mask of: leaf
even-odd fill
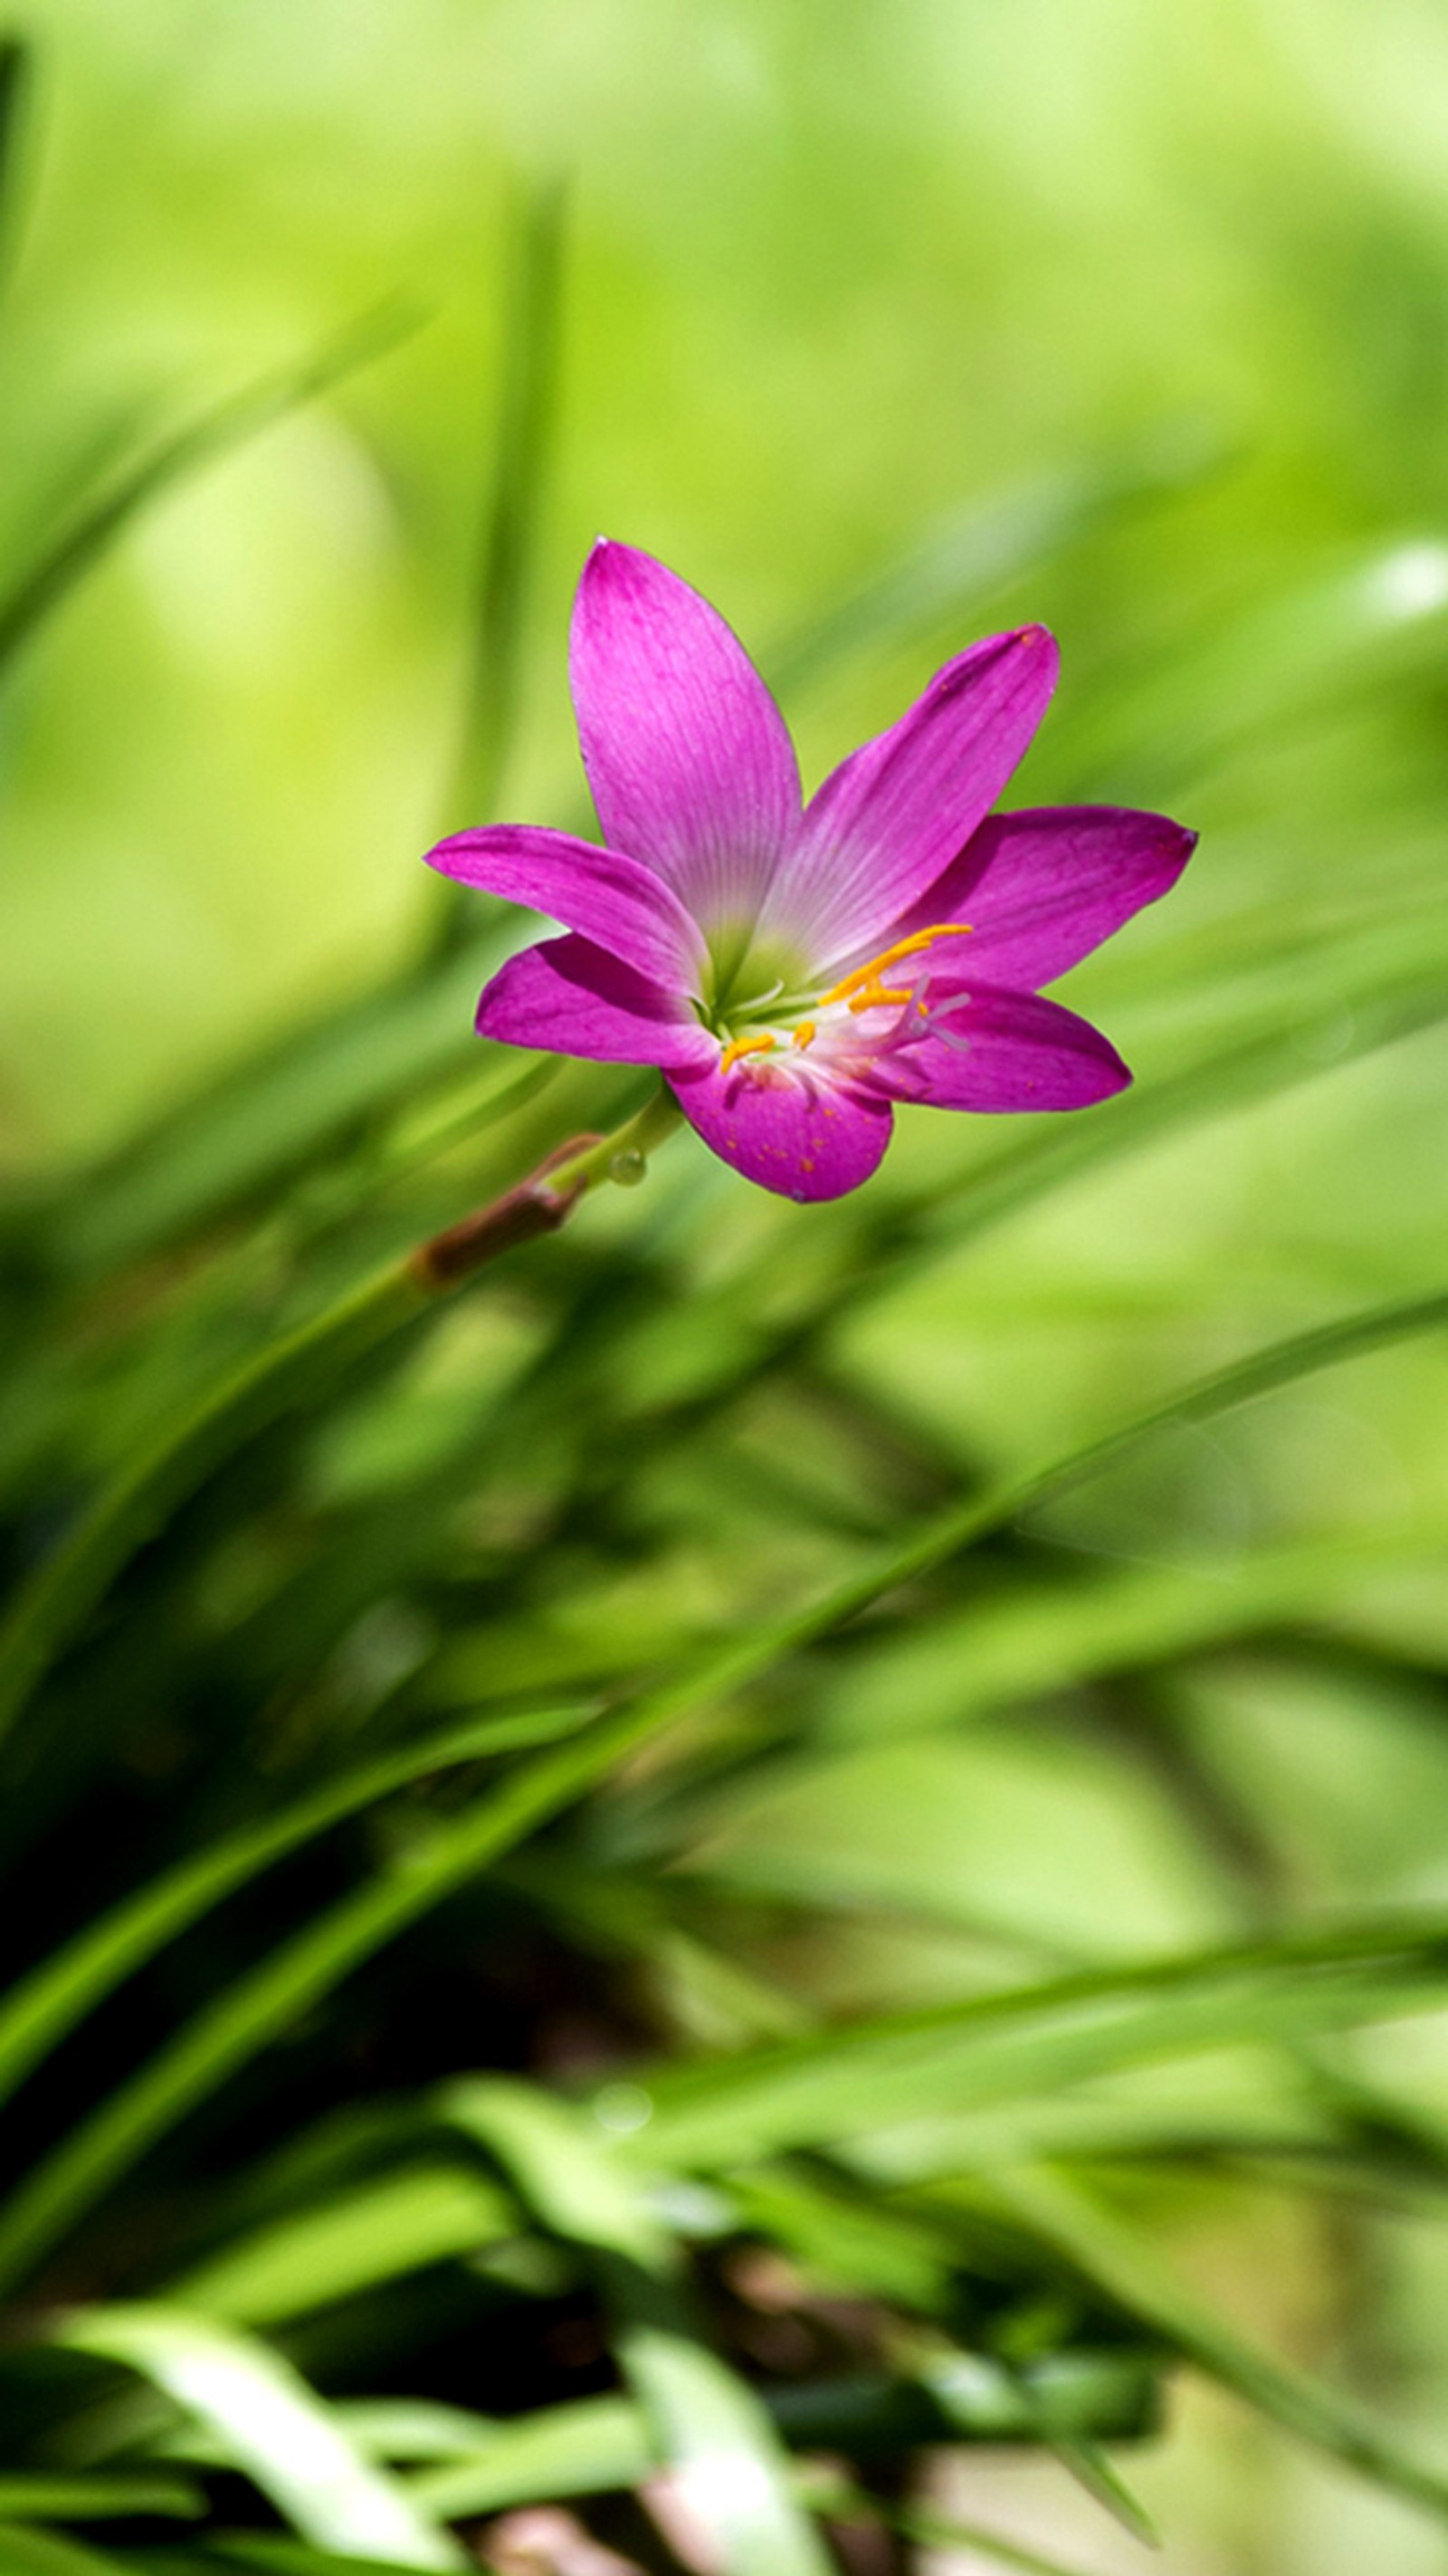
[[[611,2319],[619,2363],[649,2426],[656,2463],[668,2471],[672,2505],[700,2532],[700,2546],[726,2576],[828,2576],[829,2555],[793,2498],[782,2446],[756,2394],[704,2340],[685,2286],[678,2250],[649,2209],[635,2182],[611,2160],[575,2111],[537,2088],[498,2078],[461,2084],[443,2096],[443,2110],[503,2162],[521,2196],[551,2231],[590,2257]]]
[[[0,2102],[7,2098],[37,2061],[121,1982],[215,1905],[326,1829],[427,1774],[548,1739],[584,1722],[593,1711],[578,1708],[541,1710],[454,1726],[419,1739],[396,1753],[342,1775],[269,1816],[241,1828],[139,1888],[15,1985],[0,2002]]]
[[[1448,2478],[1402,2452],[1389,2433],[1320,2381],[1257,2350],[1212,2310],[1182,2290],[1139,2232],[1104,2210],[1062,2174],[1041,2168],[993,2178],[996,2195],[1032,2232],[1149,2330],[1161,2336],[1210,2376],[1289,2431],[1401,2497],[1448,2518]]]
[[[139,2373],[225,2442],[228,2453],[303,2537],[330,2548],[418,2568],[463,2569],[468,2561],[385,2471],[367,2459],[323,2402],[280,2356],[246,2336],[175,2307],[114,2305],[71,2312],[53,2329],[51,2338],[59,2347],[114,2362]]]

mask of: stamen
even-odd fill
[[[871,982],[849,999],[847,1006],[851,1014],[859,1014],[867,1010],[887,1005],[908,1003],[913,996],[910,988],[887,988],[877,982]]]
[[[738,1060],[752,1054],[773,1051],[777,1042],[774,1036],[766,1032],[756,1032],[731,1040],[721,1053],[720,1075],[726,1075]]]
[[[943,937],[969,935],[973,925],[957,923],[926,928],[892,945],[866,964],[851,971],[820,997],[821,1006],[846,999],[863,986],[867,988],[877,983],[884,969],[903,957],[919,953]]]
[[[796,1026],[792,1035],[792,1043],[795,1048],[803,1050],[812,1044],[817,1034],[817,1025],[813,1020],[805,1019]]]

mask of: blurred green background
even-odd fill
[[[805,1211],[757,1195],[682,1136],[652,1170],[218,1473],[57,1666],[16,1737],[8,1841],[23,1967],[178,1855],[442,1717],[624,1690],[851,1577],[962,1492],[995,1490],[1278,1336],[1442,1288],[1448,1247],[1448,16],[1428,0],[1010,0],[733,0],[48,1],[13,155],[1,329],[0,1122],[10,1359],[0,1409],[7,1561],[19,1582],[112,1476],[246,1358],[394,1253],[643,1094],[614,1067],[509,1091],[523,1062],[468,1038],[475,986],[524,926],[479,903],[458,928],[417,858],[437,833],[492,814],[570,824],[583,812],[564,663],[571,586],[599,529],[659,553],[717,602],[775,678],[811,783],[972,635],[1030,616],[1061,638],[1063,685],[1011,799],[1160,805],[1203,834],[1184,885],[1069,983],[1138,1072],[1128,1100],[1058,1124],[903,1115],[886,1171],[857,1202]],[[1176,1425],[883,1603],[836,1642],[696,1711],[682,1749],[626,1775],[497,1896],[459,1898],[133,2174],[51,2255],[65,2296],[152,2297],[291,2189],[267,2163],[325,2112],[493,2061],[561,2080],[1224,1942],[1448,1902],[1448,1357],[1441,1335],[1402,1340],[1215,1419]],[[1072,2158],[1245,2333],[1360,2398],[1448,2478],[1448,2053],[1432,1990],[1358,2036],[1211,2052],[1040,2100],[1015,2146]],[[1198,2375],[1129,2470],[1177,2576],[1425,2576],[1448,2567],[1444,2520],[1310,2452]],[[16,2129],[22,2173],[147,2046],[413,1830],[397,1818],[188,1950]],[[376,346],[323,392],[163,483],[47,611],[7,630],[5,603],[151,444],[383,309]],[[1151,2562],[1055,2460],[934,2461],[935,2502],[1101,2576]],[[363,2389],[481,2402],[448,2360],[394,2361],[389,2327]],[[882,2076],[872,2189],[916,2171]],[[458,1965],[495,1942],[547,1961],[510,1993]],[[1006,2563],[962,2544],[910,2560],[940,2576]]]

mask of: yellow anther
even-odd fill
[[[795,1048],[803,1050],[813,1043],[817,1033],[817,1024],[812,1020],[807,1019],[800,1022],[795,1028],[792,1034],[792,1043]]]
[[[876,982],[871,982],[849,999],[847,1007],[854,1014],[886,1005],[908,1003],[912,996],[908,989],[887,988]]]
[[[727,1074],[738,1060],[749,1055],[772,1051],[777,1043],[775,1037],[767,1032],[755,1032],[730,1041],[721,1053],[720,1074]]]
[[[877,984],[884,970],[901,958],[918,953],[942,938],[969,934],[972,926],[963,922],[926,928],[892,945],[866,964],[853,970],[820,997],[822,1006],[845,999],[862,987],[868,988]]]

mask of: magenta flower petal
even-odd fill
[[[800,1201],[829,1200],[847,1193],[869,1178],[880,1162],[891,1135],[892,1113],[887,1100],[841,1085],[809,1082],[794,1068],[755,1065],[670,1076],[671,1085],[687,1117],[711,1149],[748,1179],[772,1191]]]
[[[1128,1087],[1133,1077],[1115,1049],[1090,1023],[1056,1003],[1034,995],[982,989],[931,1011],[934,1033],[877,1064],[874,1077],[896,1097],[940,1107],[987,1113],[1066,1110],[1088,1106]]]
[[[806,942],[813,963],[822,967],[882,943],[900,917],[942,873],[983,819],[1028,748],[1055,686],[1058,651],[1046,629],[1033,626],[980,643],[949,662],[896,725],[860,748],[833,772],[812,800],[765,909],[765,923]]]
[[[718,1046],[685,1003],[579,935],[571,935],[535,946],[511,958],[482,992],[476,1023],[479,1034],[498,1041],[587,1059],[656,1065],[669,1070],[718,1063]]]
[[[775,703],[731,629],[701,596],[646,553],[601,539],[591,554],[579,587],[571,631],[571,684],[584,761],[605,839],[658,869],[705,928],[753,922],[776,864],[799,820],[801,797],[793,743]]]
[[[925,893],[900,925],[901,935],[942,921],[969,920],[974,935],[938,949],[938,987],[987,979],[992,986],[1030,993],[1054,981],[1175,884],[1195,845],[1196,835],[1161,815],[1127,809],[1082,807],[1026,810],[986,818],[957,859]]]
[[[679,900],[647,866],[624,854],[550,830],[520,826],[497,826],[456,834],[427,853],[428,864],[459,881],[527,906],[590,938],[652,981],[683,994],[697,989],[705,952],[698,928]]]

